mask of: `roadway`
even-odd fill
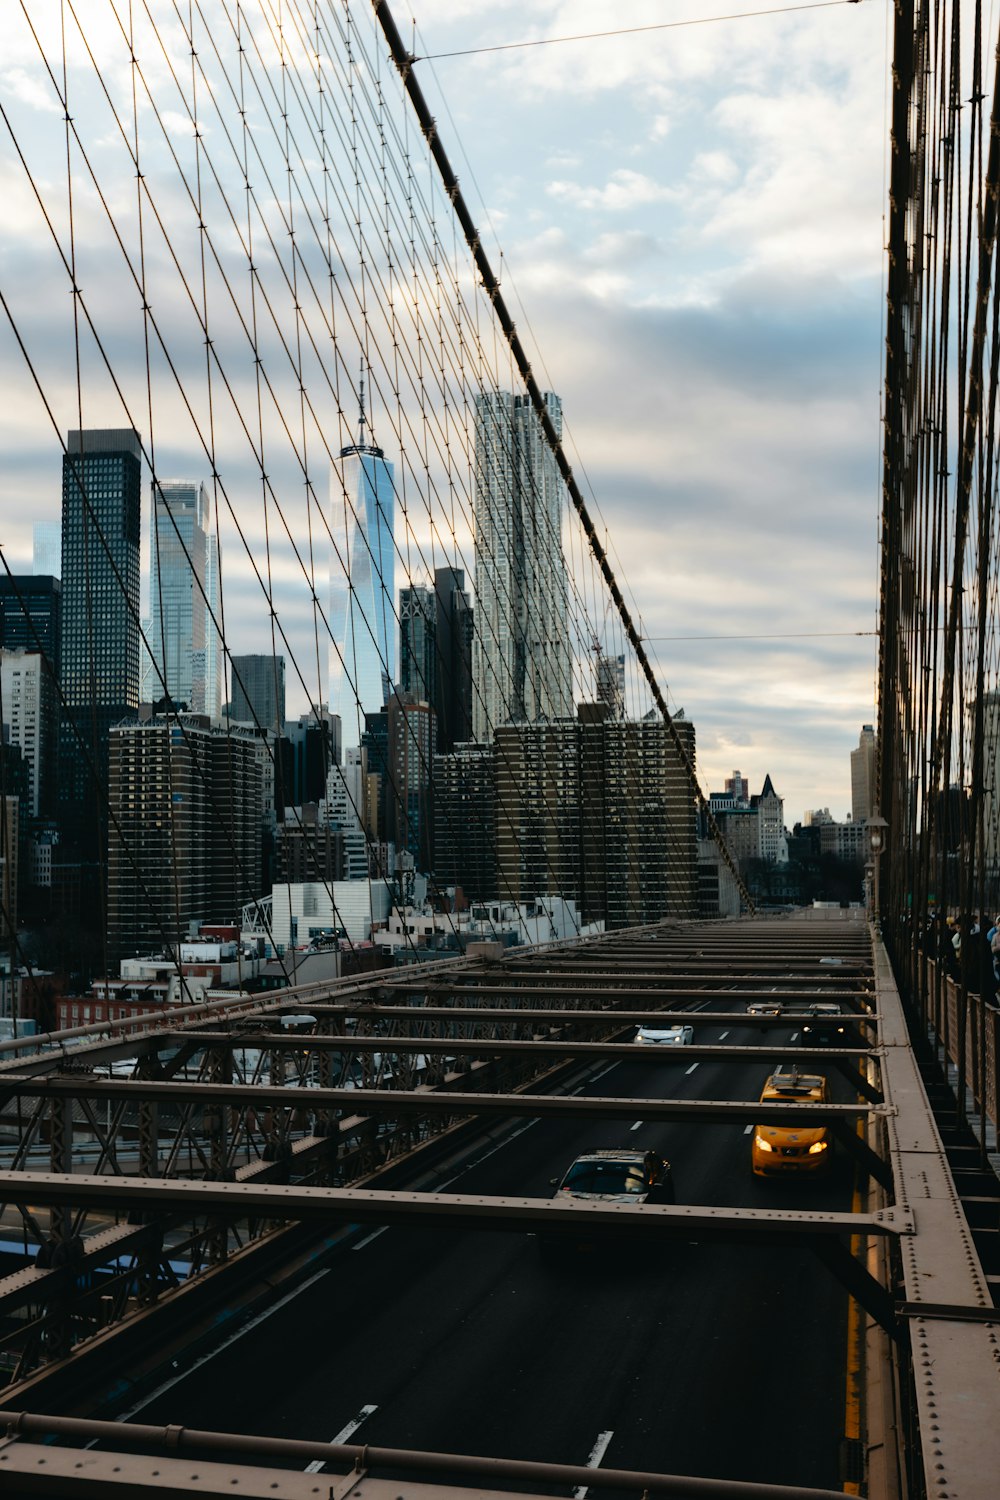
[[[557,1265],[543,1263],[530,1236],[381,1230],[366,1234],[314,1279],[190,1371],[182,1371],[141,1405],[118,1413],[142,1422],[581,1464],[586,1463],[836,1489],[845,1395],[846,1295],[807,1250],[672,1244],[650,1265],[599,1250],[569,1252]],[[678,1202],[770,1208],[850,1209],[854,1173],[841,1155],[826,1180],[761,1182],[751,1175],[749,1137],[742,1125],[605,1125],[576,1121],[534,1121],[490,1142],[444,1185],[464,1193],[552,1195],[551,1183],[582,1150],[608,1146],[653,1147],[672,1160]],[[601,1070],[581,1092],[614,1096],[756,1099],[769,1070],[758,1065],[705,1060],[693,1066],[683,1048]],[[755,1044],[761,1032],[707,1023],[696,1027],[695,1041]],[[847,1085],[830,1069],[834,1098],[847,1101]],[[772,1037],[786,1041],[796,1030],[792,1021]],[[703,1014],[728,1008],[722,995]]]

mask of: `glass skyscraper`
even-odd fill
[[[329,625],[332,637],[330,652],[330,710],[342,718],[344,748],[359,745],[367,713],[380,711],[388,700],[395,668],[396,638],[394,606],[394,471],[381,449],[365,442],[365,421],[363,404],[358,443],[343,448],[331,477],[332,536]]]
[[[61,567],[61,530],[59,521],[34,522],[33,529],[33,573],[37,576],[52,576],[59,579]]]
[[[190,481],[154,481],[151,486],[150,569],[150,616],[148,636],[152,670],[149,686],[153,702],[165,697],[197,714],[207,712],[206,695],[206,646],[209,622],[206,606],[208,549],[207,527],[208,499],[204,485]]]
[[[534,721],[572,716],[573,704],[568,609],[568,583],[561,533],[565,486],[529,397],[494,390],[477,396],[475,434],[475,626],[473,644],[473,731],[475,740],[488,743],[496,727],[510,721]],[[551,392],[543,396],[557,436],[562,430],[561,400]]]

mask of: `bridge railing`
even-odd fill
[[[897,964],[897,972],[911,1003],[928,1030],[946,1068],[953,1068],[958,1110],[975,1131],[983,1149],[995,1149],[1000,1122],[1000,1092],[998,1088],[998,1059],[1000,1055],[1000,1007],[985,975],[979,991],[969,984],[973,976],[954,978],[941,961],[914,949],[907,963]]]

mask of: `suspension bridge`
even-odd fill
[[[0,251],[0,305],[7,395],[22,445],[62,474],[60,577],[4,566],[0,794],[4,1031],[0,1044],[0,1486],[13,1494],[381,1496],[503,1493],[988,1500],[1000,1474],[1000,1218],[997,983],[986,933],[1000,904],[1000,640],[995,453],[1000,351],[1000,32],[989,7],[897,0],[891,11],[877,745],[865,905],[761,911],[698,777],[695,724],[671,702],[599,508],[454,164],[454,146],[422,88],[422,62],[384,0],[20,0],[1,21],[15,71],[0,76],[1,159],[12,220]],[[28,853],[62,907],[62,996],[17,919]],[[562,1192],[568,1167],[609,1154],[644,1174],[637,1195]]]

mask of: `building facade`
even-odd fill
[[[9,744],[17,746],[27,769],[27,788],[23,810],[26,816],[34,820],[53,815],[54,810],[57,733],[57,700],[55,683],[42,655],[38,652],[0,650],[0,735]]]
[[[851,752],[850,763],[851,771],[852,819],[853,823],[863,823],[873,814],[875,807],[876,779],[876,735],[873,725],[867,724],[862,727],[857,748]]]
[[[432,705],[414,693],[397,691],[392,694],[387,705],[388,733],[388,756],[391,778],[390,795],[395,816],[392,836],[397,852],[405,849],[414,857],[418,871],[427,872],[432,864],[433,834],[432,770],[436,746],[436,716]]]
[[[281,736],[285,723],[285,660],[283,655],[250,654],[231,656],[232,670],[231,694],[227,718],[237,723],[253,724],[266,732]]]
[[[457,745],[449,752],[434,756],[433,771],[435,812],[433,871],[438,888],[461,888],[465,902],[495,899],[498,892],[495,747],[471,742]]]
[[[697,819],[687,771],[668,726],[655,713],[640,721],[609,718],[604,704],[580,704],[577,719],[499,727],[495,734],[496,826],[499,895],[518,902],[542,894],[559,894],[577,901],[584,921],[604,921],[610,929],[659,920],[666,915],[690,918],[697,913]],[[673,725],[687,759],[694,765],[696,732],[691,722],[678,718]]]
[[[475,431],[475,503],[474,520],[476,609],[473,648],[473,737],[487,743],[496,727],[509,723],[565,718],[573,713],[572,658],[568,618],[568,581],[562,545],[562,515],[566,489],[529,397],[493,390],[476,398]],[[545,393],[546,408],[557,433],[561,433],[562,413],[558,395]]]
[[[150,569],[149,670],[148,688],[153,702],[165,697],[195,713],[218,717],[218,660],[222,642],[209,608],[212,569],[217,566],[217,548],[209,534],[209,502],[205,486],[195,481],[154,481],[151,487]],[[209,669],[214,664],[213,681]]]
[[[436,639],[439,667],[438,679],[432,701],[437,718],[437,744],[441,752],[450,751],[455,745],[470,741],[473,733],[473,710],[472,663],[474,632],[474,613],[466,587],[464,570],[444,566],[435,570]]]
[[[58,681],[60,654],[61,613],[61,584],[58,576],[38,575],[2,575],[0,579],[0,649],[41,653],[50,664],[51,670]]]
[[[58,580],[61,575],[61,527],[58,521],[34,522],[32,530],[33,544],[32,572],[36,577],[51,576]]]
[[[62,474],[62,557],[59,677],[62,701],[59,747],[59,816],[66,843],[86,861],[96,860],[105,842],[108,741],[111,726],[137,707],[139,682],[139,622],[142,441],[133,429],[94,429],[69,432]]]
[[[395,670],[396,647],[394,523],[395,505],[394,470],[381,449],[365,441],[365,418],[362,404],[359,441],[342,449],[331,476],[331,535],[329,628],[331,633],[329,661],[330,709],[341,717],[345,747],[360,745],[365,713],[379,711],[387,701]]]
[[[260,895],[263,811],[260,742],[254,732],[234,727],[214,728],[205,716],[171,714],[125,721],[112,728],[109,739],[109,801],[112,814],[108,854],[108,943],[112,958],[157,951],[166,943],[180,943],[195,922],[233,922],[243,905]]]

